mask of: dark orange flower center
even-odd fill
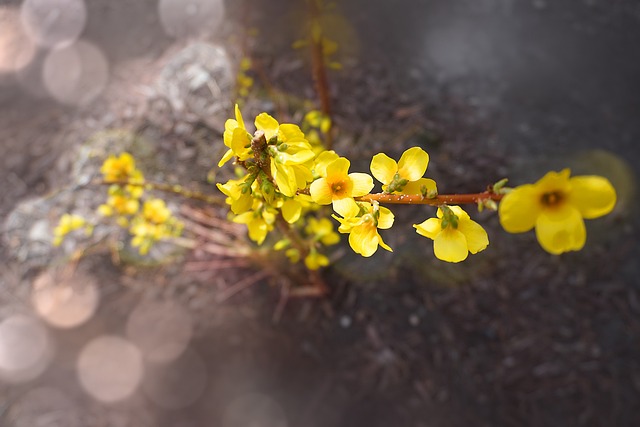
[[[345,195],[346,191],[346,184],[342,181],[338,181],[331,184],[331,188],[332,192],[335,196],[341,197]]]
[[[554,192],[543,193],[541,200],[542,204],[549,207],[554,207],[561,203],[564,198],[564,194],[558,191],[554,191]]]

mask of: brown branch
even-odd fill
[[[447,204],[457,205],[460,204],[476,204],[485,200],[491,200],[498,201],[502,199],[503,195],[488,191],[480,193],[464,194],[457,194],[439,195],[433,198],[428,198],[421,195],[390,194],[386,193],[369,194],[364,196],[355,198],[355,200],[360,201],[371,202],[376,201],[383,204],[422,204],[436,206]]]

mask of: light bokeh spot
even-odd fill
[[[164,409],[175,410],[184,408],[196,402],[203,395],[207,382],[207,369],[201,357],[191,349],[187,349],[178,359],[167,365],[147,365],[143,382],[143,390],[146,396],[153,402]]]
[[[87,20],[87,13],[86,6],[83,0],[24,0],[21,9],[22,22],[26,31],[38,45],[49,47],[58,47],[67,45],[77,40],[84,28]]]
[[[127,337],[139,347],[146,360],[155,363],[167,363],[176,359],[184,352],[192,336],[192,324],[191,315],[182,307],[175,302],[168,301],[164,302],[145,302],[134,309],[127,322],[126,331]]]
[[[267,395],[260,393],[250,393],[234,400],[226,409],[223,420],[222,427],[246,427],[250,426],[271,427],[288,427],[287,419],[284,411],[278,403]]]
[[[143,361],[139,350],[130,342],[120,337],[114,336],[102,336],[92,340],[82,349],[77,364],[77,375],[82,386],[93,398],[106,403],[114,402],[128,398],[135,392],[141,381],[143,373]]]
[[[47,367],[52,355],[52,343],[45,327],[37,320],[25,315],[14,315],[3,320],[0,324],[0,379],[10,382],[24,382],[32,380],[41,374]]]
[[[105,56],[99,48],[92,44],[85,41],[80,41],[74,44],[58,49],[52,50],[45,59],[43,69],[43,82],[49,94],[59,102],[68,105],[84,106],[88,104],[101,94],[108,82],[109,76],[109,65]]]
[[[34,56],[36,48],[34,43],[24,30],[20,22],[19,13],[17,9],[8,7],[0,6],[0,73],[9,72],[15,72],[23,68],[29,64]]]
[[[171,36],[177,38],[190,37],[199,37],[208,36],[215,33],[224,16],[225,10],[224,5],[222,0],[159,0],[158,9],[161,23],[166,33]]]
[[[83,324],[93,316],[98,305],[99,297],[98,289],[94,278],[81,273],[76,273],[72,276],[67,277],[63,274],[57,274],[47,271],[37,277],[33,285],[31,298],[33,306],[40,317],[52,326],[60,328],[72,328]]]

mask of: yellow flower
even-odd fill
[[[479,224],[472,220],[466,212],[457,206],[444,206],[437,211],[437,218],[432,218],[428,219],[422,223],[413,225],[418,234],[434,240],[434,252],[436,257],[444,261],[456,263],[465,260],[470,252],[474,254],[483,250],[487,247],[489,243],[487,233]]]
[[[229,149],[224,155],[218,164],[219,167],[223,165],[228,161],[235,156],[237,157],[242,161],[249,159],[252,155],[250,147],[251,141],[251,137],[247,131],[238,105],[236,103],[235,108],[235,119],[228,119],[225,123],[225,130],[223,136],[224,143]]]
[[[156,224],[163,224],[167,222],[171,216],[171,212],[166,206],[164,200],[160,199],[151,199],[144,202],[142,213],[145,220],[151,223]]]
[[[261,214],[259,212],[249,211],[237,216],[233,220],[233,222],[247,225],[249,236],[250,239],[254,241],[259,245],[263,243],[269,231],[273,230],[273,224],[275,220],[275,216],[270,213],[265,216],[265,213]]]
[[[54,236],[53,245],[58,247],[62,242],[67,234],[78,229],[86,226],[86,220],[79,215],[71,214],[63,214],[53,232]]]
[[[422,178],[427,168],[429,160],[429,155],[425,151],[418,147],[412,147],[403,153],[398,163],[383,153],[376,154],[373,158],[370,167],[372,173],[375,178],[383,184],[383,191],[391,193],[396,192],[401,192],[405,194],[424,194],[437,191],[436,184],[432,179]]]
[[[306,235],[313,236],[314,241],[320,241],[323,245],[328,246],[336,244],[340,241],[339,235],[334,231],[333,224],[329,219],[325,218],[316,219],[312,217],[313,218],[309,218],[307,226],[305,228]]]
[[[335,211],[339,213],[346,211],[352,207],[353,198],[365,195],[369,193],[373,187],[373,181],[370,175],[362,173],[354,173],[348,174],[348,170],[350,166],[349,160],[345,158],[338,158],[327,165],[322,177],[313,182],[310,187],[310,193],[314,202],[323,205],[332,204]]]
[[[377,229],[389,229],[393,225],[394,217],[393,213],[389,209],[379,206],[377,203],[373,205],[369,203],[357,203],[352,199],[346,199],[347,201],[338,205],[339,210],[335,210],[344,217],[342,218],[333,215],[334,219],[338,220],[341,224],[338,230],[342,233],[349,233],[349,244],[355,252],[365,257],[370,257],[377,251],[378,245],[391,252],[393,251],[383,240]]]
[[[578,176],[570,178],[570,169],[565,169],[559,172],[549,172],[534,184],[528,184],[517,187],[503,198],[499,206],[499,215],[501,224],[506,231],[512,233],[526,232],[535,227],[536,236],[542,248],[553,254],[579,250],[583,247],[586,241],[586,231],[583,218],[590,219],[596,218],[611,212],[616,202],[616,191],[606,178],[598,176]]]
[[[115,214],[124,216],[133,215],[139,210],[139,204],[138,200],[128,197],[120,191],[116,191],[114,192],[110,191],[111,195],[107,198],[107,203],[99,206],[98,213],[104,216],[111,216]]]
[[[306,267],[310,270],[317,270],[321,267],[325,267],[329,265],[330,261],[325,255],[319,253],[315,250],[311,250],[311,252],[305,257],[304,262]]]
[[[118,157],[111,155],[105,160],[100,170],[104,176],[104,180],[108,182],[120,182],[127,181],[133,178],[141,178],[141,174],[136,170],[135,161],[132,155],[126,152],[120,154]]]
[[[293,197],[298,189],[306,188],[308,182],[314,179],[311,171],[313,158],[316,156],[304,134],[297,125],[289,124],[280,124],[267,113],[262,113],[255,118],[255,125],[257,129],[264,132],[267,142],[271,141],[276,146],[270,145],[271,160],[270,165],[271,173],[281,193],[288,197]]]
[[[227,196],[226,203],[230,205],[231,211],[235,214],[241,214],[251,209],[254,199],[251,192],[251,188],[245,188],[246,182],[242,180],[230,180],[224,184],[217,183],[216,186],[221,192]]]

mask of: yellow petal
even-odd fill
[[[390,184],[398,170],[398,166],[395,160],[383,153],[374,155],[371,162],[370,169],[374,177],[379,181],[384,184]]]
[[[374,186],[372,177],[367,174],[363,173],[352,173],[348,175],[351,180],[353,184],[351,195],[354,197],[359,197],[368,194]]]
[[[390,252],[393,252],[392,248],[383,241],[382,237],[378,234],[378,242],[380,246],[381,247],[386,250]]]
[[[508,233],[519,233],[531,230],[535,226],[536,221],[542,210],[541,195],[535,186],[530,184],[526,184],[516,188],[502,199],[499,205],[499,218],[502,226]]]
[[[559,172],[551,171],[546,174],[534,184],[539,193],[540,194],[558,192],[567,194],[570,189],[569,177],[571,171],[567,168]]]
[[[344,217],[343,213],[347,213],[347,218],[353,210],[353,204],[355,201],[349,197],[345,197],[340,199],[333,199],[332,204],[334,211],[340,214]],[[358,210],[359,212],[359,207]]]
[[[437,188],[436,183],[434,180],[426,178],[420,178],[419,180],[410,182],[403,188],[402,193],[405,194],[411,194],[415,195],[422,194],[422,187],[426,188],[427,192],[437,192]]]
[[[279,132],[279,136],[282,141],[289,143],[299,141],[306,141],[304,134],[298,126],[293,124],[283,124],[278,127]]]
[[[332,163],[333,161],[338,159],[339,157],[335,152],[331,150],[332,151],[324,151],[319,154],[315,160],[315,166],[314,168],[317,175],[322,177],[326,177],[326,171],[328,164]]]
[[[467,241],[463,233],[451,227],[448,227],[442,231],[434,238],[434,253],[437,258],[445,261],[455,263],[460,262],[466,259],[468,255]]]
[[[236,116],[237,125],[244,129],[246,128],[244,122],[243,118],[240,111],[238,104],[235,104],[235,118]]]
[[[347,175],[350,164],[349,160],[345,158],[340,157],[327,165],[326,170],[327,177],[334,175]]]
[[[290,167],[271,161],[271,171],[272,175],[276,182],[278,186],[278,190],[283,194],[288,197],[293,197],[296,193],[297,190],[295,176],[293,172]]]
[[[267,141],[277,134],[279,124],[273,117],[266,113],[261,113],[256,117],[255,121],[255,125],[258,130],[264,131]]]
[[[234,155],[233,150],[229,149],[224,155],[220,161],[219,160],[218,167],[224,166],[223,165],[232,158],[234,157]]]
[[[296,222],[300,218],[302,210],[302,205],[298,202],[294,200],[288,200],[284,202],[284,203],[281,209],[284,218],[289,224]]]
[[[434,240],[438,234],[442,231],[441,224],[441,220],[434,218],[430,218],[419,224],[414,224],[413,226],[416,230],[417,233],[428,238]]]
[[[470,220],[460,220],[458,224],[457,230],[461,232],[466,238],[468,250],[473,254],[475,254],[483,250],[488,246],[489,242],[487,233],[484,228],[474,221]]]
[[[584,223],[579,211],[575,208],[566,204],[555,209],[545,209],[540,215],[536,223],[536,236],[541,246],[548,252],[556,255],[564,252],[580,250],[584,245],[586,241],[586,231]]]
[[[349,236],[349,241],[350,245],[355,252],[365,257],[371,257],[376,251],[378,246],[379,238],[376,228],[373,225],[365,224],[353,228]]]
[[[570,179],[572,189],[569,198],[569,203],[576,207],[584,218],[590,219],[599,217],[608,214],[614,208],[616,201],[616,192],[610,181],[603,177],[597,176],[577,176]]]
[[[384,207],[379,208],[380,215],[378,219],[378,223],[377,228],[382,229],[388,229],[392,227],[394,220],[394,215],[389,209]]]
[[[351,198],[346,198],[337,204],[333,205],[335,211],[339,214],[344,218],[352,218],[356,216],[360,212],[360,208],[356,202]]]
[[[398,172],[401,177],[410,181],[415,181],[421,178],[426,171],[429,160],[429,154],[419,147],[412,147],[403,153],[398,163]]]
[[[326,205],[331,204],[333,195],[332,191],[325,178],[319,178],[311,184],[310,189],[310,194],[314,202],[322,205]]]
[[[459,220],[470,220],[469,216],[462,208],[458,206],[452,205],[453,206],[449,206],[449,207],[453,213],[457,216]]]

